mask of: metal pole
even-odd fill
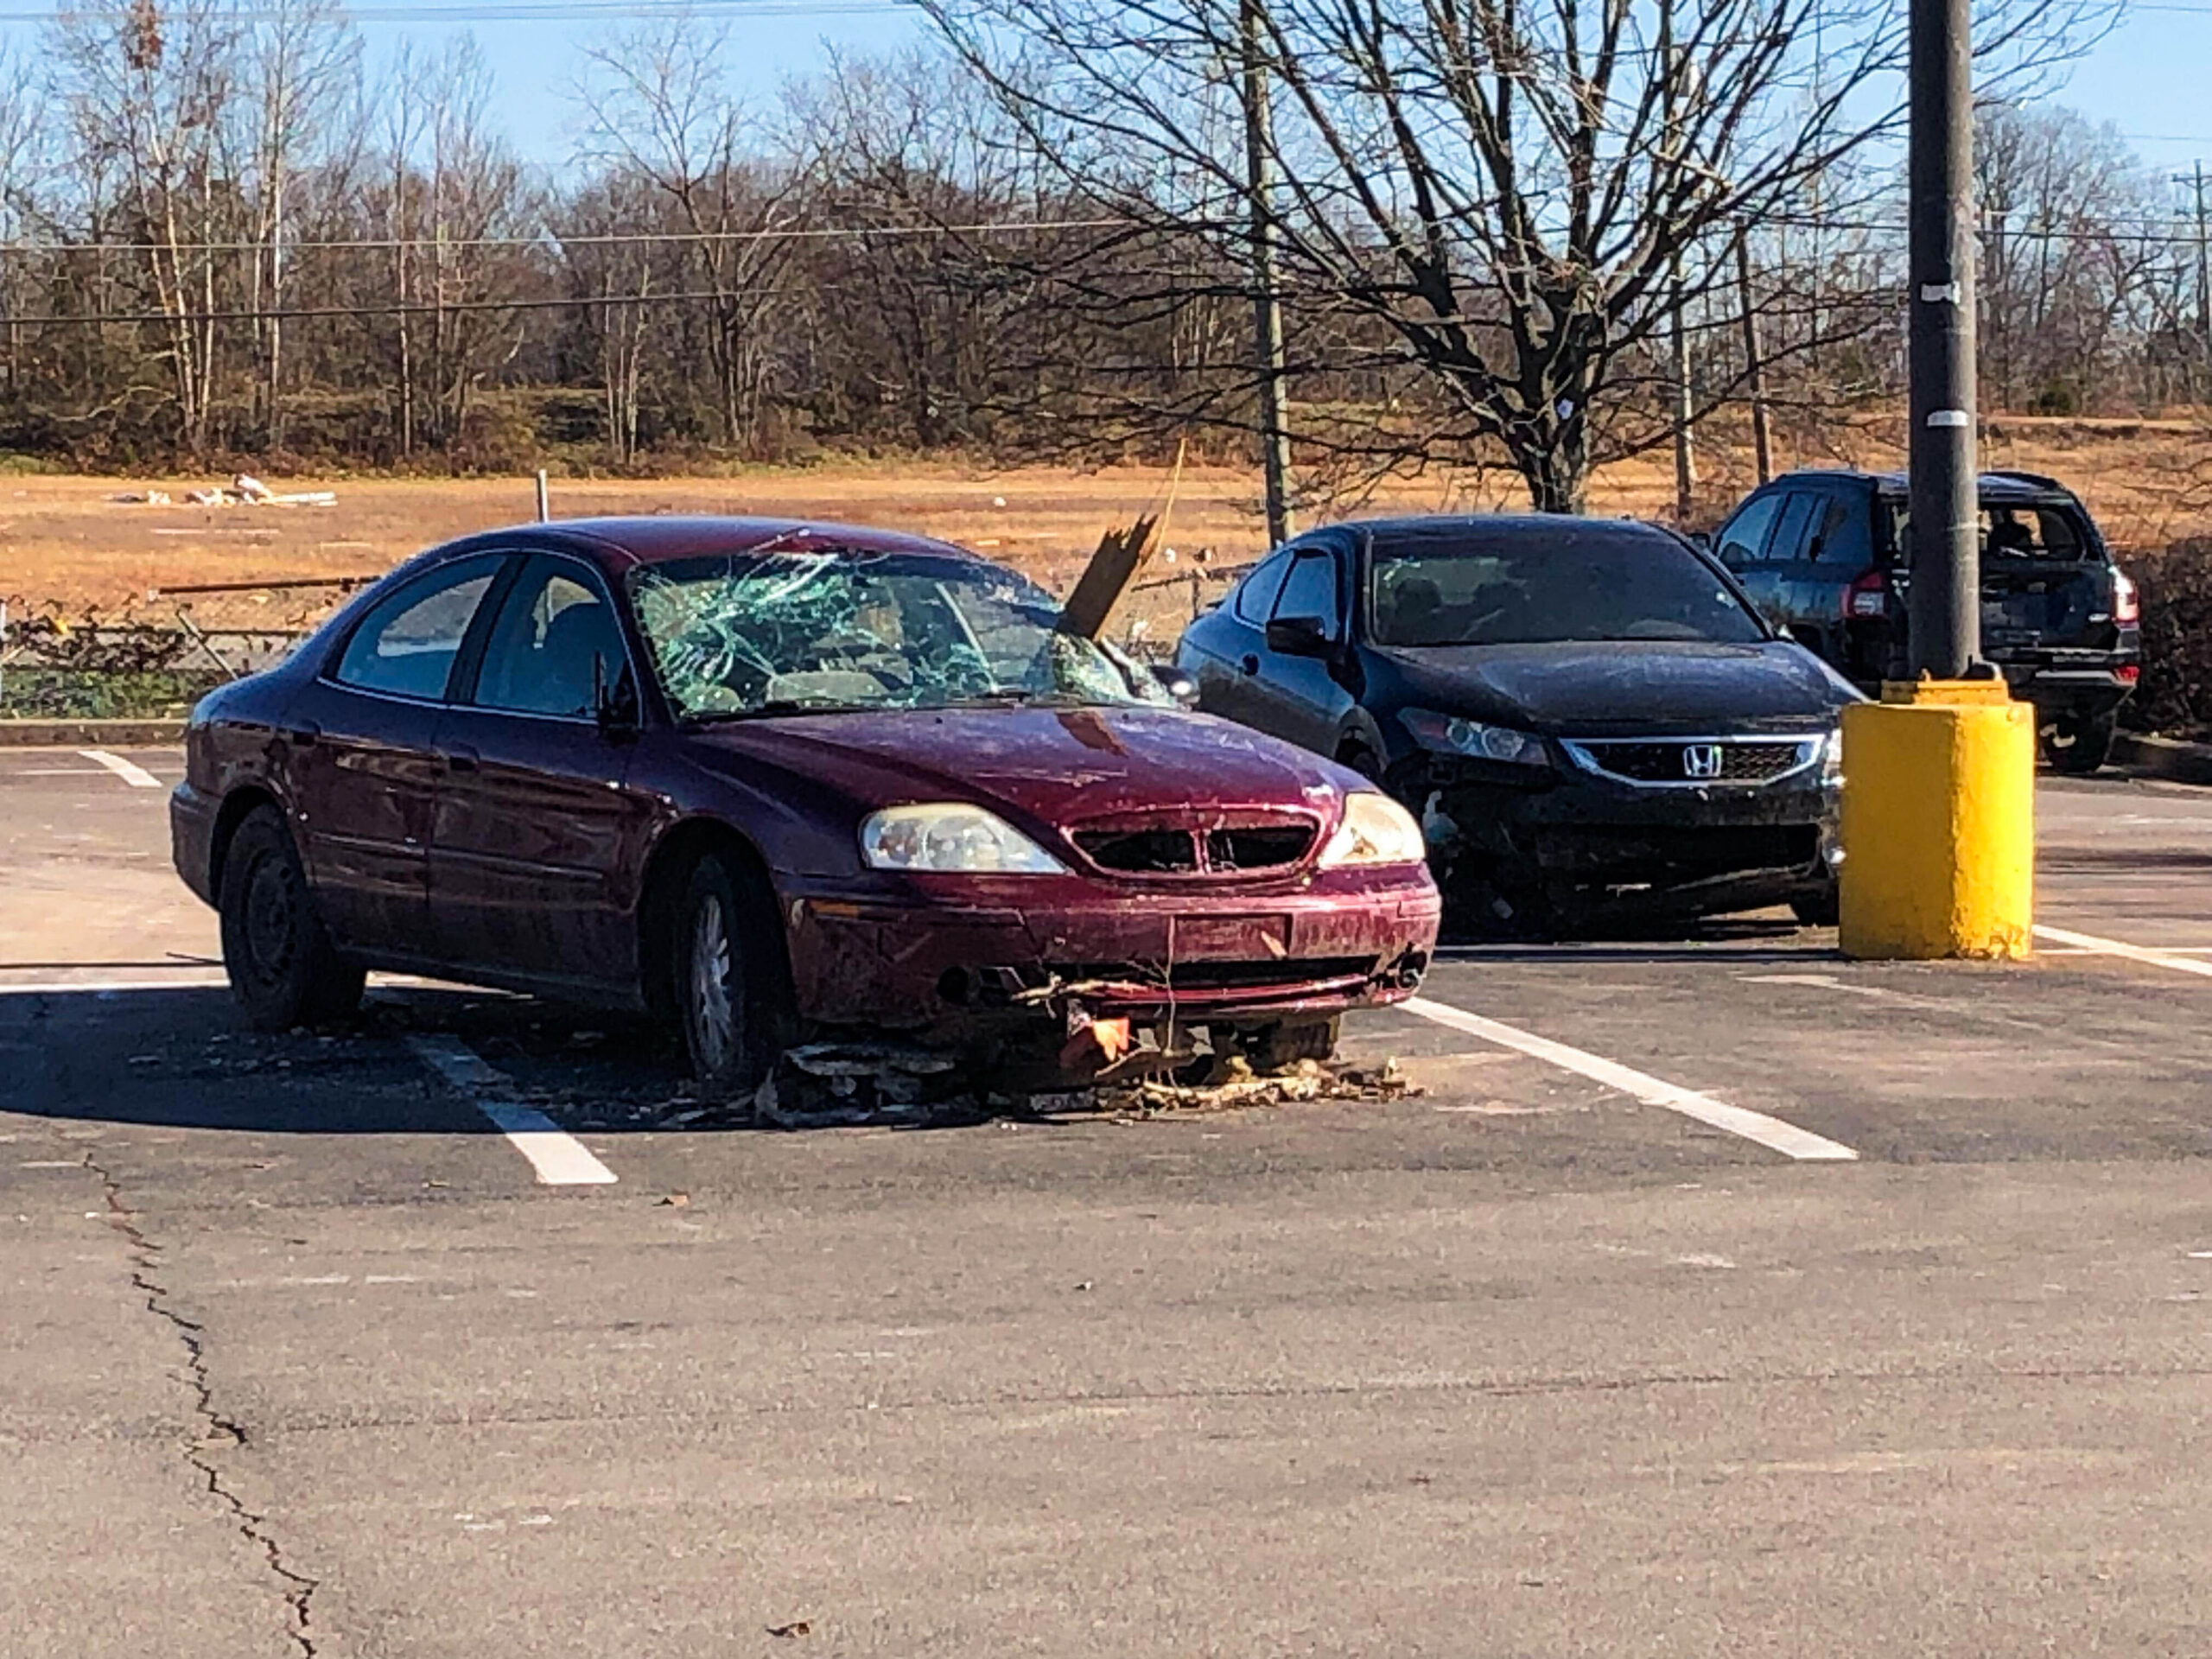
[[[1965,677],[1980,658],[1978,452],[1976,428],[1974,263],[1970,189],[1972,153],[1970,0],[1910,0],[1910,579],[1908,639],[1911,672],[1948,681]]]
[[[1240,12],[1243,59],[1243,105],[1255,309],[1255,366],[1260,389],[1262,460],[1269,545],[1280,545],[1295,532],[1289,499],[1290,449],[1283,409],[1282,385],[1286,369],[1285,340],[1278,296],[1280,284],[1274,213],[1274,150],[1268,78],[1262,48],[1262,0],[1243,0]]]
[[[539,469],[536,475],[536,503],[537,522],[543,523],[550,520],[550,503],[548,477],[545,469]]]
[[[2196,224],[2197,325],[2202,344],[2212,349],[2212,271],[2208,271],[2208,223],[2203,163],[2200,161],[2193,165],[2194,202]]]
[[[1765,395],[1763,358],[1757,314],[1753,304],[1747,228],[1738,237],[1736,252],[1738,296],[1747,372],[1747,387],[1751,401],[1758,481],[1762,486],[1772,479],[1772,455],[1770,416]]]

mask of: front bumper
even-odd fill
[[[950,1033],[1010,1027],[1058,1016],[1072,1001],[1097,1017],[1256,1022],[1289,1015],[1320,1017],[1411,995],[1434,950],[1441,903],[1427,870],[1331,871],[1287,888],[1210,892],[1211,882],[1113,885],[1078,875],[996,880],[915,879],[892,891],[818,887],[782,894],[793,980],[802,1016],[822,1024],[887,1027]]]
[[[1716,784],[1707,787],[1640,787],[1561,765],[1535,783],[1510,780],[1498,766],[1421,755],[1393,772],[1389,786],[1423,821],[1439,881],[1448,887],[1471,878],[1511,888],[1540,888],[1554,899],[1662,899],[1707,912],[1778,902],[1827,887],[1840,862],[1840,789],[1821,784],[1817,770],[1766,784]]]

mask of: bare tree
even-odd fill
[[[707,344],[715,372],[722,442],[741,449],[753,436],[768,365],[765,320],[773,307],[776,282],[790,259],[790,245],[772,233],[791,222],[789,173],[752,141],[756,137],[722,71],[731,49],[728,28],[677,15],[625,33],[586,51],[590,70],[575,92],[585,118],[584,153],[641,180],[671,203],[685,233],[688,271],[704,291],[713,322]]]
[[[1737,226],[1792,210],[1898,130],[1906,44],[1903,9],[1876,0],[920,0],[960,58],[988,79],[1039,153],[1057,158],[1072,190],[1133,220],[1205,237],[1247,267],[1255,223],[1275,242],[1294,329],[1334,325],[1351,356],[1408,365],[1435,393],[1443,442],[1501,445],[1541,510],[1578,509],[1593,463],[1665,440],[1665,412],[1620,392],[1675,307],[1732,283]],[[2075,48],[2108,15],[2101,0],[1999,0],[1983,9],[1983,45],[1990,63],[2017,74]],[[1197,140],[1248,81],[1272,87],[1272,168],[1247,171],[1245,156]],[[1273,175],[1281,194],[1255,201],[1249,180]]]

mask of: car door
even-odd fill
[[[440,766],[434,750],[455,670],[505,561],[494,554],[471,556],[438,566],[404,583],[371,608],[289,708],[276,738],[304,863],[326,925],[341,948],[420,959],[429,950],[428,861]]]
[[[1276,550],[1247,575],[1217,609],[1185,632],[1193,649],[1183,655],[1184,664],[1196,681],[1201,709],[1246,724],[1255,723],[1260,703],[1257,684],[1266,625],[1297,550],[1295,545]]]
[[[1268,649],[1263,632],[1260,648],[1261,672],[1254,677],[1255,715],[1248,723],[1325,755],[1335,753],[1352,699],[1339,680],[1338,658],[1344,639],[1344,569],[1349,549],[1343,537],[1319,535],[1300,545],[1274,601],[1269,621],[1317,621],[1327,652],[1319,655],[1295,654]]]
[[[438,736],[441,773],[429,859],[429,908],[441,957],[484,976],[605,986],[632,983],[639,962],[630,907],[648,810],[628,789],[629,736],[601,731],[595,687],[638,683],[612,597],[600,573],[582,559],[534,552],[507,590]]]

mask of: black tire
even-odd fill
[[[341,1020],[357,1009],[364,988],[364,970],[344,962],[333,947],[283,814],[273,805],[263,805],[251,811],[231,837],[219,873],[219,908],[225,966],[235,998],[255,1029],[267,1033]]]
[[[675,912],[670,957],[670,984],[677,1022],[700,1092],[708,1100],[737,1100],[756,1089],[779,1051],[783,1025],[779,953],[772,951],[762,931],[775,923],[775,911],[722,858],[709,854],[694,865]]]
[[[1840,888],[1836,883],[1831,882],[1817,892],[1794,899],[1790,902],[1790,908],[1801,925],[1809,927],[1834,926],[1840,921]]]
[[[1339,1039],[1341,1020],[1337,1016],[1319,1019],[1287,1020],[1262,1027],[1248,1027],[1238,1033],[1238,1044],[1255,1071],[1264,1073],[1287,1069],[1306,1059],[1324,1063],[1333,1056]]]
[[[2109,713],[2099,715],[2065,714],[2059,715],[2051,731],[2044,736],[2043,747],[2047,761],[2055,771],[2069,775],[2089,775],[2108,762],[2116,732],[2116,714]]]

